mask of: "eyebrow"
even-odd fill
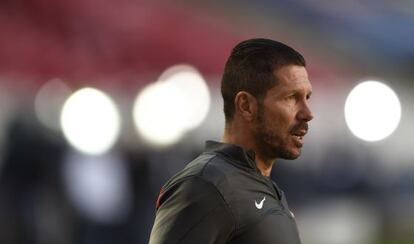
[[[294,88],[290,90],[287,90],[283,93],[303,93],[301,92],[305,89],[299,88]],[[310,92],[305,91],[306,95],[307,96],[311,96],[313,91],[311,90],[308,91]]]

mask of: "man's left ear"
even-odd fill
[[[255,120],[257,116],[258,110],[258,102],[256,98],[252,95],[250,93],[243,91],[241,91],[236,94],[235,101],[236,110],[238,110],[239,114],[246,120],[250,122]]]

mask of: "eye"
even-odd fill
[[[295,99],[296,98],[296,94],[291,94],[287,96],[286,99],[290,100],[291,99]]]
[[[312,94],[310,93],[306,95],[306,100],[309,100]]]

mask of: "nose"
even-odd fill
[[[308,103],[307,102],[303,102],[303,105],[302,105],[300,110],[298,114],[298,119],[306,122],[311,121],[314,117],[314,116],[310,108]]]

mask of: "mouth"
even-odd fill
[[[304,136],[306,135],[307,131],[305,130],[302,130],[292,133],[292,136],[295,142],[295,143],[298,147],[302,147],[304,143]]]

